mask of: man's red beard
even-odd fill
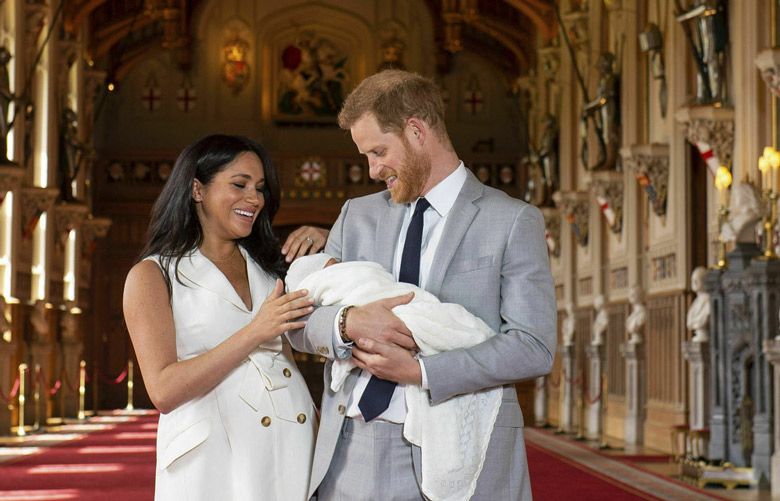
[[[422,195],[422,192],[430,176],[432,165],[430,157],[424,152],[417,153],[412,148],[404,136],[401,137],[404,145],[405,155],[402,165],[396,171],[397,178],[394,186],[391,191],[391,197],[394,202],[399,203],[408,203],[412,202]]]

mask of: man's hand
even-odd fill
[[[362,339],[373,339],[385,344],[391,344],[407,350],[414,350],[418,348],[408,328],[391,310],[396,306],[409,303],[414,297],[413,292],[404,295],[375,301],[362,306],[352,308],[347,312],[346,325],[346,334],[349,339],[357,342]]]
[[[386,344],[369,338],[362,338],[357,341],[357,347],[352,348],[352,360],[359,367],[382,379],[396,382],[402,384],[412,384],[418,386],[422,384],[422,376],[419,362],[410,351],[391,344]]]

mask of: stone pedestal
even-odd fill
[[[775,338],[764,342],[763,351],[768,362],[772,364],[773,368],[773,402],[772,406],[773,410],[773,426],[775,431],[780,430],[780,338]],[[780,433],[775,432],[773,439],[773,453],[771,457],[770,468],[771,491],[773,498],[780,495]]]
[[[692,340],[682,343],[683,355],[688,362],[689,386],[689,410],[688,414],[689,428],[693,430],[701,430],[707,428],[709,423],[709,342],[701,342]]]
[[[601,435],[601,416],[603,397],[601,384],[602,376],[602,345],[595,344],[591,344],[586,347],[586,353],[589,364],[589,379],[586,386],[587,389],[585,401],[586,406],[586,429],[585,434],[587,439],[598,439]]]
[[[12,365],[17,348],[16,343],[8,343],[0,340],[0,389],[7,398],[15,381],[15,372],[11,370]],[[4,400],[0,400],[0,435],[9,435],[13,419],[14,419],[13,412],[16,408],[16,404],[11,405]]]
[[[61,389],[63,401],[63,418],[68,417],[76,417],[78,412],[79,402],[79,395],[78,391],[79,379],[80,363],[83,351],[83,343],[79,342],[63,342],[62,348],[63,352],[63,385]]]
[[[626,412],[624,424],[624,442],[630,445],[643,443],[643,438],[645,411],[645,385],[643,344],[640,339],[631,339],[621,345],[620,352],[625,359],[626,373]]]
[[[535,379],[534,396],[534,425],[540,427],[548,424],[547,405],[548,398],[547,391],[547,377],[540,377]]]
[[[560,402],[560,420],[559,429],[566,432],[573,432],[573,422],[575,363],[574,345],[564,345],[561,347],[562,361],[562,380],[561,384],[562,388]]]
[[[756,259],[760,253],[756,244],[740,243],[728,256],[728,266],[723,270],[713,270],[707,276],[706,287],[711,299],[710,340],[710,394],[711,402],[709,459],[727,461],[736,466],[753,466],[757,481],[769,478],[771,458],[774,447],[772,419],[771,369],[763,351],[765,341],[774,339],[778,332],[778,310],[780,306],[780,261]]]

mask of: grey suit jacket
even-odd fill
[[[443,302],[459,303],[486,322],[498,335],[471,348],[442,353],[424,359],[431,404],[436,404],[456,395],[504,385],[504,396],[474,499],[531,499],[522,433],[523,419],[512,382],[545,375],[550,371],[556,342],[556,304],[545,239],[543,217],[538,209],[481,183],[470,172],[449,215],[433,261],[426,288]],[[404,213],[404,206],[392,202],[387,191],[347,201],[329,236],[326,252],[343,261],[366,260],[378,262],[390,272]],[[354,370],[339,393],[330,391],[330,361],[325,368],[325,390],[310,487],[311,496],[326,474],[340,433],[348,400],[357,378]],[[319,307],[310,317],[305,329],[290,334],[290,340],[296,349],[333,358],[332,335],[337,307]],[[417,449],[415,465],[419,473],[419,453]]]

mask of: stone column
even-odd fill
[[[573,426],[574,382],[575,356],[574,351],[575,347],[573,343],[561,345],[562,365],[562,379],[561,383],[562,389],[560,401],[560,419],[559,430],[566,432],[573,432]]]
[[[624,425],[624,440],[626,444],[641,444],[643,440],[644,412],[645,400],[644,390],[645,386],[643,350],[641,338],[632,338],[621,345],[621,353],[626,361],[626,413]]]
[[[79,316],[67,310],[64,314],[60,323],[61,329],[63,360],[63,388],[59,391],[63,392],[63,418],[68,417],[76,417],[78,412],[79,400],[78,386],[79,382],[80,362],[82,358],[83,348],[83,343],[80,339]]]
[[[771,457],[770,472],[770,476],[772,497],[780,495],[780,433],[777,432],[780,430],[780,339],[775,338],[764,342],[763,351],[768,362],[770,362],[773,368],[773,428],[775,431],[773,438],[773,447],[774,451]]]
[[[684,357],[688,362],[689,385],[688,418],[690,431],[707,429],[709,421],[709,390],[706,385],[709,380],[709,344],[707,340],[701,341],[693,339],[682,343],[682,349]],[[692,443],[694,457],[703,456],[707,449],[705,443]],[[701,438],[696,442],[701,442]]]
[[[547,378],[543,376],[535,379],[534,400],[534,425],[540,427],[548,425],[547,404],[548,399],[547,390]]]
[[[15,379],[15,373],[11,370],[17,348],[16,343],[9,343],[0,338],[0,370],[0,391],[8,398]],[[17,406],[10,407],[5,400],[0,400],[0,435],[9,435],[12,422],[13,414],[12,410]]]
[[[586,416],[586,429],[585,434],[587,439],[598,439],[601,435],[601,419],[602,399],[603,399],[601,382],[602,376],[602,345],[590,343],[586,348],[586,353],[589,363],[589,380],[587,383],[587,390],[585,394]]]

